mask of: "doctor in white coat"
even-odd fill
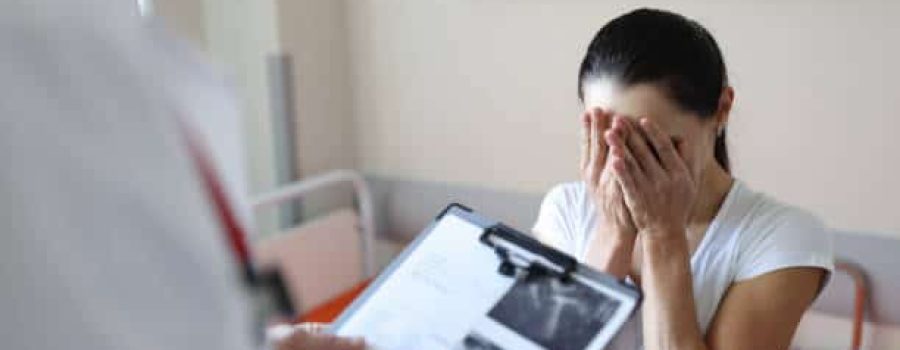
[[[82,349],[86,350],[181,349],[249,350],[257,348],[248,299],[210,203],[179,132],[179,119],[193,131],[204,142],[232,206],[245,226],[250,216],[243,200],[245,178],[242,160],[238,114],[224,85],[188,49],[138,18],[128,0],[5,0],[0,11],[0,285],[0,349]],[[362,349],[362,342],[297,331],[273,346],[280,349]]]

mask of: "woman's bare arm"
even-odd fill
[[[645,344],[647,349],[788,349],[795,331],[802,316],[814,300],[824,274],[820,268],[790,268],[769,273],[759,277],[733,284],[722,300],[704,342],[697,326],[691,283],[690,266],[680,242],[647,240],[643,247],[646,253],[644,280],[646,295],[644,332],[646,341],[652,339],[651,344]]]
[[[643,331],[644,345],[646,349],[706,349],[705,344],[698,326],[692,286],[692,276],[689,261],[689,252],[683,230],[682,232],[648,234],[642,241],[643,257],[642,268],[643,288],[645,295],[645,302],[643,308]]]
[[[789,347],[795,331],[804,313],[813,302],[825,274],[824,270],[817,268],[798,267],[779,270],[748,280],[736,283],[731,286],[720,305],[707,334],[706,341],[711,349],[785,349]]]

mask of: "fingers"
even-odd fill
[[[329,349],[336,350],[363,350],[366,348],[366,344],[364,340],[360,338],[354,338],[350,339],[344,338],[335,338],[336,340],[333,347]]]
[[[631,212],[638,210],[639,204],[639,190],[642,185],[638,183],[642,180],[638,180],[640,177],[638,171],[623,158],[615,155],[613,160],[611,163],[612,169],[621,188],[623,197],[625,204]]]
[[[297,330],[304,331],[308,333],[324,333],[329,325],[327,323],[313,322],[305,322],[296,326]]]
[[[580,165],[579,169],[585,174],[590,163],[591,147],[591,137],[590,139],[591,131],[591,111],[585,111],[582,115],[581,120],[582,124],[581,133],[581,156]]]
[[[616,130],[609,130],[605,135],[610,148],[610,157],[608,161],[610,167],[612,167],[612,163],[617,159],[623,161],[628,170],[635,176],[643,179],[644,175],[640,165],[634,156],[632,152],[627,146],[625,140],[627,136]]]
[[[688,147],[686,142],[683,138],[679,137],[673,137],[672,142],[678,155],[680,156],[681,161],[684,165],[687,172],[690,173],[690,170],[693,163],[693,158],[691,152],[689,152]]]
[[[596,108],[591,111],[590,116],[589,147],[590,148],[588,166],[588,172],[591,176],[588,180],[592,184],[598,184],[606,160],[607,152],[607,145],[602,135],[609,126],[609,115],[601,109]]]
[[[625,128],[629,130],[626,140],[627,145],[640,167],[647,176],[657,177],[663,175],[663,169],[656,157],[651,150],[645,138],[639,130],[634,130],[630,123],[624,119],[617,119],[617,125],[614,125],[614,128]]]
[[[629,218],[633,220],[632,213],[641,211],[641,190],[646,184],[647,179],[637,162],[631,154],[628,148],[624,144],[624,140],[616,140],[616,142],[611,142],[611,154],[610,167],[621,190],[622,199],[629,212]]]
[[[630,149],[626,145],[624,139],[628,137],[617,130],[611,130],[604,134],[610,146],[610,153],[609,166],[615,171],[615,162],[623,163],[621,165],[637,186],[643,184],[646,179],[644,172]],[[614,173],[619,174],[614,171]]]
[[[365,349],[365,342],[361,339],[357,338],[351,339],[338,337],[333,335],[322,333],[312,333],[301,330],[297,330],[287,339],[277,344],[277,350],[316,350],[320,349],[337,350],[361,350]]]
[[[640,119],[640,125],[658,155],[663,167],[668,171],[680,171],[686,168],[684,163],[670,138],[657,127],[657,125],[647,118]]]

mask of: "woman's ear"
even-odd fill
[[[717,128],[717,134],[720,134],[725,127],[727,125],[734,101],[735,94],[734,90],[731,86],[727,86],[722,89],[719,100],[716,114]]]

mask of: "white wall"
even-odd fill
[[[348,7],[354,115],[359,146],[356,154],[364,170],[383,176],[469,184],[528,192],[544,192],[551,184],[576,178],[579,109],[575,95],[576,72],[582,53],[595,31],[607,21],[640,3],[624,1],[478,1],[365,0]],[[672,9],[700,21],[712,31],[723,48],[737,94],[737,104],[730,126],[732,153],[737,175],[757,188],[814,211],[834,226],[900,235],[897,200],[900,196],[900,138],[892,136],[900,127],[900,93],[894,84],[900,80],[900,52],[898,19],[900,2],[864,1],[699,2],[683,1],[650,2],[659,7]]]

